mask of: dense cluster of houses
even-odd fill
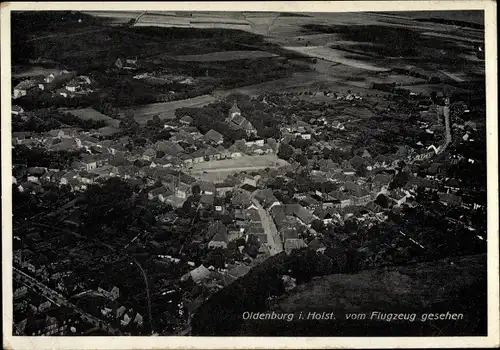
[[[88,289],[84,281],[80,281],[78,277],[71,271],[70,260],[52,262],[47,264],[39,262],[47,259],[34,254],[33,250],[25,248],[14,251],[14,265],[27,273],[33,275],[36,279],[56,292],[76,300],[81,309],[94,316],[105,320],[111,324],[116,324],[117,328],[127,329],[131,327],[141,328],[143,324],[143,316],[132,308],[124,306],[126,299],[120,296],[119,288],[115,286],[100,285],[95,289]],[[15,330],[21,334],[37,336],[38,335],[79,335],[93,329],[92,325],[86,323],[80,314],[64,306],[60,306],[29,289],[24,284],[16,284],[13,292],[14,300],[14,312],[26,316],[16,325]],[[41,244],[42,238],[36,233],[30,233],[27,238]]]

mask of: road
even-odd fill
[[[275,255],[283,251],[283,244],[280,236],[272,218],[269,213],[265,210],[259,202],[254,196],[255,191],[251,196],[251,202],[256,206],[261,219],[262,225],[267,236],[267,244],[271,255]]]
[[[70,302],[62,295],[43,284],[37,280],[18,269],[13,266],[13,276],[15,280],[23,284],[33,290],[40,293],[45,297],[57,305],[61,306],[62,305],[68,307],[80,315],[82,319],[103,330],[113,335],[120,335],[121,333],[119,330],[113,327],[96,317],[87,313]]]

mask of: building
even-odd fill
[[[326,251],[326,247],[318,238],[314,238],[308,245],[308,248],[313,250],[318,253],[324,253],[325,249]]]
[[[137,56],[135,59],[129,58],[123,60],[120,58],[118,58],[115,62],[115,66],[119,69],[132,70],[136,70],[138,67],[137,60]]]
[[[213,232],[214,235],[211,241],[209,242],[208,247],[211,248],[221,247],[221,248],[225,249],[227,248],[228,240],[228,231],[226,226],[218,221],[215,222],[210,225],[209,230],[209,234]]]
[[[201,195],[214,195],[216,191],[215,184],[206,181],[202,181],[198,184],[199,186]]]
[[[102,294],[109,299],[113,301],[114,301],[119,298],[120,295],[119,288],[115,286],[113,286],[110,291],[108,291],[100,287],[99,286],[97,291]]]
[[[191,188],[189,185],[182,183],[180,183],[176,186],[175,191],[175,196],[182,199],[186,199],[191,193]]]
[[[290,254],[293,250],[299,249],[307,247],[306,243],[302,240],[304,239],[296,238],[290,238],[285,240],[284,249],[286,253],[286,254]]]
[[[222,135],[218,132],[212,129],[210,129],[204,136],[205,141],[218,145],[223,143],[224,139]]]
[[[14,115],[19,115],[23,113],[24,113],[24,109],[22,107],[15,105],[13,105],[11,109],[11,114]]]
[[[163,187],[159,187],[148,192],[148,199],[152,200],[157,199],[162,202],[165,202],[168,196],[170,196],[172,193],[167,189]]]
[[[14,88],[13,95],[13,99],[16,99],[27,95],[27,93],[37,87],[37,83],[36,81],[32,79],[28,79],[21,82],[17,85]]]
[[[185,116],[183,116],[179,121],[182,125],[189,126],[193,122],[193,118],[187,115]]]
[[[238,130],[243,130],[249,136],[254,136],[257,134],[257,130],[254,127],[246,118],[242,116],[241,111],[237,105],[236,99],[233,104],[228,113],[228,117],[225,120],[231,128]]]
[[[211,271],[203,265],[200,265],[200,266],[194,269],[181,277],[181,281],[185,281],[189,279],[190,278],[197,284],[210,277]]]
[[[285,207],[285,214],[287,215],[296,217],[303,224],[309,226],[315,218],[314,216],[301,205],[297,203],[293,204],[286,204]]]

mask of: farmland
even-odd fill
[[[91,108],[83,108],[85,109],[80,109],[70,110],[69,113],[83,120],[91,120],[108,121],[113,120],[113,119]]]
[[[155,115],[158,115],[162,119],[171,119],[175,117],[175,110],[184,107],[200,107],[216,101],[214,97],[210,95],[203,95],[197,97],[178,101],[159,103],[155,103],[121,110],[121,114],[132,113],[136,121],[141,124],[144,124]]]
[[[114,119],[99,112],[92,108],[85,108],[81,109],[68,110],[68,112],[74,116],[82,120],[88,120],[105,122],[109,127],[113,127],[114,129],[118,128],[120,122],[116,119]],[[108,128],[109,129],[105,129],[105,133],[113,133],[117,130],[112,130]]]
[[[306,47],[300,46],[285,47],[285,49],[298,52],[302,54],[305,54],[311,57],[322,59],[327,61],[339,63],[356,68],[364,69],[365,70],[378,72],[389,71],[390,69],[380,67],[354,59],[355,58],[348,58],[342,51],[328,48],[321,46],[308,46]]]
[[[48,68],[37,66],[21,66],[15,67],[15,65],[12,69],[12,78],[16,79],[18,78],[22,78],[36,76],[46,76],[50,74],[58,75],[60,73],[59,69],[52,68]]]
[[[191,55],[177,56],[173,57],[177,60],[184,61],[209,62],[212,61],[230,61],[235,60],[254,59],[276,57],[278,55],[264,51],[223,51],[221,52],[216,52],[207,54]]]

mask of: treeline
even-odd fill
[[[29,131],[38,132],[43,132],[59,128],[62,126],[71,126],[76,128],[80,128],[84,130],[98,129],[107,125],[104,121],[98,120],[91,120],[93,119],[85,120],[81,119],[69,113],[62,113],[54,109],[42,109],[32,113],[33,115],[29,116],[26,121],[15,118],[12,123],[13,132]]]
[[[58,94],[53,95],[49,92],[38,92],[34,93],[31,93],[16,100],[16,104],[27,110],[43,109],[52,107],[75,108],[85,108],[93,105],[98,98],[96,93],[92,93],[85,95],[79,95],[71,98],[62,96]]]
[[[54,169],[70,169],[73,162],[81,158],[81,153],[77,151],[66,151],[48,152],[42,148],[31,148],[31,149],[24,145],[18,145],[12,151],[12,158],[13,164],[24,164],[30,167],[44,167]]]

